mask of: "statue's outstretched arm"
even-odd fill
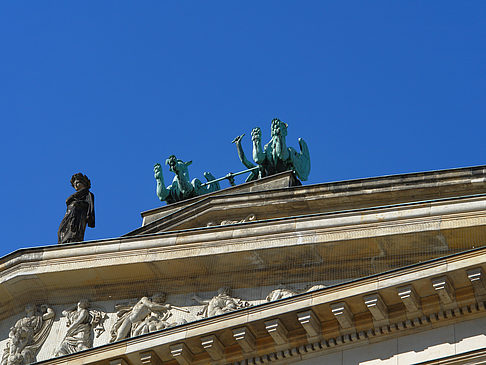
[[[194,179],[191,183],[195,190],[197,195],[201,195],[209,193],[220,190],[220,186],[219,182],[213,182],[207,185],[203,186],[202,185],[201,181],[198,179]],[[207,182],[216,180],[216,178],[209,172],[204,172],[204,176],[207,181]]]
[[[154,176],[156,180],[157,185],[156,186],[156,193],[158,197],[161,201],[165,201],[169,194],[169,191],[165,186],[162,172],[161,165],[158,163],[154,165]]]
[[[161,312],[169,310],[167,306],[162,304],[156,303],[148,299],[146,299],[143,303],[151,310],[155,312],[156,311]]]
[[[236,144],[238,156],[240,160],[244,165],[247,169],[249,169],[255,167],[246,157],[241,144],[241,140],[245,134],[242,134],[234,139],[234,140],[231,142]]]
[[[195,294],[192,298],[192,299],[200,304],[209,304],[210,300],[205,300],[196,295]]]
[[[259,165],[263,163],[265,159],[265,155],[262,148],[261,139],[261,129],[257,127],[252,130],[251,135],[252,133],[253,149],[253,160]]]

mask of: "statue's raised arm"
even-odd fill
[[[255,168],[255,165],[249,161],[245,155],[244,151],[241,144],[241,141],[245,134],[243,134],[238,136],[231,142],[236,144],[238,156],[240,160],[247,169],[251,169]],[[251,171],[249,176],[247,177],[246,182],[254,180],[258,177],[258,172],[256,168],[255,170]]]
[[[165,201],[167,197],[169,194],[169,190],[170,186],[166,188],[164,182],[164,180],[161,165],[160,163],[156,163],[154,166],[154,176],[156,180],[156,194],[161,201]]]
[[[261,139],[261,129],[257,127],[253,129],[251,133],[252,137],[253,147],[253,158],[255,162],[259,165],[263,164],[265,162],[266,156],[262,148]]]

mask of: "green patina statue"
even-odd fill
[[[250,181],[282,172],[290,170],[294,171],[298,178],[304,181],[307,180],[310,170],[310,156],[308,147],[306,143],[303,139],[299,138],[300,152],[297,152],[294,148],[286,146],[287,124],[277,119],[273,119],[271,126],[271,140],[262,148],[260,128],[255,128],[251,131],[253,146],[253,160],[258,166],[258,168],[246,158],[241,145],[241,140],[244,134],[237,137],[232,142],[236,144],[239,157],[242,163],[249,169],[254,169],[247,178],[246,181]]]
[[[188,167],[192,162],[192,161],[185,162],[172,155],[166,160],[166,163],[169,167],[170,171],[174,172],[175,176],[171,185],[165,187],[160,163],[155,164],[154,169],[154,176],[157,183],[156,192],[158,197],[161,201],[165,201],[169,204],[219,190],[220,188],[218,181],[203,185],[199,179],[193,179],[191,183],[189,176]],[[207,181],[215,180],[214,176],[209,172],[205,172],[204,175]]]

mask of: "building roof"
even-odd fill
[[[170,363],[220,363],[250,361],[255,363],[281,359],[294,361],[408,334],[484,316],[484,275],[486,231],[486,166],[473,167],[371,178],[303,186],[291,186],[292,172],[287,172],[144,212],[142,227],[121,237],[70,244],[20,249],[0,259],[0,321],[16,316],[25,305],[33,302],[64,306],[83,298],[93,301],[114,301],[140,297],[160,291],[173,295],[189,296],[198,292],[213,292],[224,285],[243,292],[252,292],[260,304],[222,315],[208,318],[132,339],[101,346],[63,358],[48,360],[49,365],[66,361],[87,363],[112,360],[137,364],[142,356]],[[300,286],[300,294],[287,299],[265,303],[264,291],[282,284]],[[307,291],[301,288],[317,285],[323,289]]]

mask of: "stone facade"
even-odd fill
[[[290,187],[291,172],[283,173],[142,213],[142,227],[119,238],[76,244],[23,249],[6,256],[0,262],[0,349],[5,349],[2,364],[9,365],[40,361],[46,364],[162,364],[249,364],[267,363],[404,364],[433,361],[443,357],[452,364],[465,357],[482,358],[486,312],[486,248],[482,247],[486,241],[486,166],[393,176],[296,187]],[[16,336],[24,326],[27,330],[22,342]],[[35,307],[28,313],[22,310],[29,304]]]

